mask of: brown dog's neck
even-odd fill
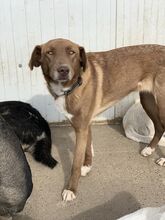
[[[78,76],[78,78],[76,82],[71,85],[69,89],[67,87],[66,91],[64,87],[64,95],[68,95],[72,93],[74,90],[76,88],[80,86],[81,86],[83,81],[82,82],[82,77],[80,76]]]
[[[50,81],[48,84],[48,88],[51,93],[55,96],[55,100],[56,99],[61,96],[67,96],[73,92],[74,90],[82,85],[82,81],[83,81],[81,76],[80,74],[77,78],[76,76],[76,81],[74,78],[72,84],[71,81],[68,85],[68,83],[62,83],[55,81]]]

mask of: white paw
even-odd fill
[[[146,147],[141,151],[141,155],[146,157],[147,156],[151,155],[151,154],[156,150],[150,147]]]
[[[76,197],[74,193],[70,190],[67,190],[65,189],[62,194],[62,197],[64,201],[71,201],[75,199]]]
[[[81,176],[86,176],[91,170],[92,166],[82,166],[81,169]]]
[[[156,163],[161,166],[165,166],[165,158],[161,158],[157,160]]]

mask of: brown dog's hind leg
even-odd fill
[[[93,148],[92,141],[91,126],[89,126],[88,133],[87,143],[85,155],[85,158],[83,166],[81,168],[81,176],[85,176],[91,171],[92,165]]]
[[[140,92],[140,97],[141,103],[144,109],[150,118],[153,122],[155,130],[155,133],[153,138],[149,145],[142,150],[141,153],[144,156],[148,156],[152,154],[154,152],[157,145],[163,134],[164,130],[159,117],[159,113],[157,105],[154,97],[152,93],[146,92]]]

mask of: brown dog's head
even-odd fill
[[[84,48],[79,46],[76,44],[68,40],[62,39],[56,39],[47,42],[46,44],[36,46],[33,51],[31,57],[29,64],[30,69],[33,70],[33,66],[37,67],[41,66],[44,75],[47,81],[51,81],[64,83],[70,81],[75,78],[75,80],[80,73],[82,67],[84,72],[86,68],[86,56]]]

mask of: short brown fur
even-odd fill
[[[141,101],[144,108],[153,121],[156,130],[155,135],[149,146],[155,148],[165,128],[165,104],[164,100],[165,90],[165,47],[158,45],[145,45],[125,47],[104,52],[99,52],[85,53],[85,49],[72,42],[64,39],[56,39],[36,47],[33,52],[29,65],[32,70],[33,66],[37,66],[41,65],[42,70],[48,86],[48,88],[52,95],[57,99],[60,97],[50,88],[52,83],[56,88],[59,84],[60,75],[57,70],[58,67],[64,64],[68,67],[70,74],[70,79],[60,83],[63,89],[70,87],[77,80],[78,76],[81,76],[83,80],[83,84],[79,87],[73,90],[71,94],[65,97],[65,101],[67,112],[73,115],[71,123],[75,130],[76,136],[76,144],[71,175],[67,189],[76,194],[78,185],[78,181],[81,173],[81,167],[83,164],[88,166],[92,164],[91,141],[91,130],[90,126],[92,118],[112,105],[128,94],[133,91],[140,91]],[[71,52],[66,52],[70,50]]]

